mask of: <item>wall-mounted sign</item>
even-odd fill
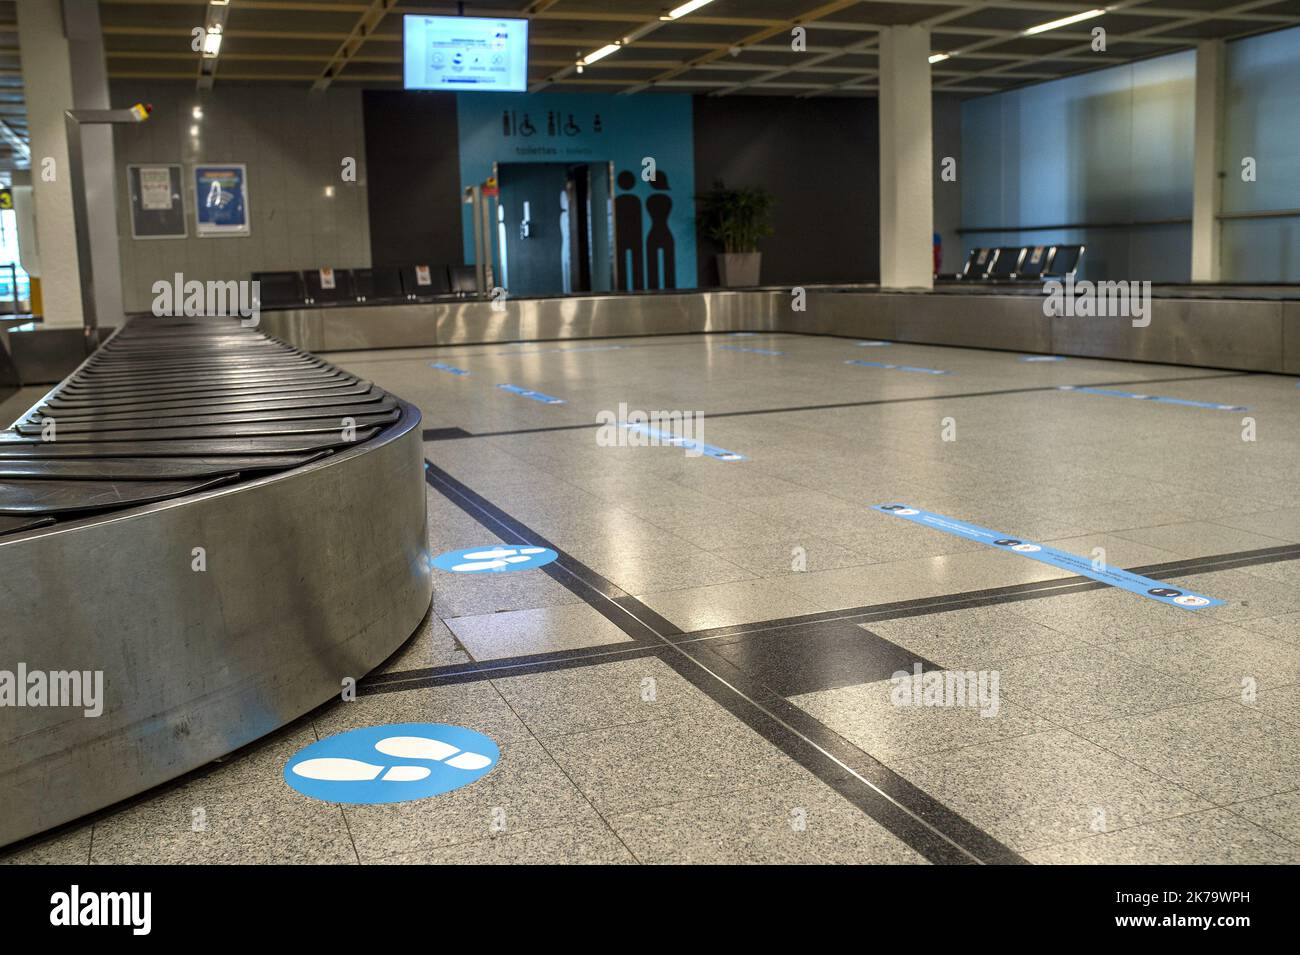
[[[246,166],[238,163],[220,165],[210,164],[194,166],[196,231],[200,237],[241,236],[250,234],[248,188]]]
[[[0,188],[0,210],[11,210],[14,208],[12,191],[7,186]]]
[[[182,167],[176,164],[132,164],[127,166],[128,194],[130,204],[132,235],[133,239],[185,238],[188,234],[183,195]]]

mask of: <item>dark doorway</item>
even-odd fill
[[[512,297],[531,297],[609,291],[613,286],[610,250],[613,244],[609,163],[511,163],[496,167],[500,191],[497,244],[504,285]]]

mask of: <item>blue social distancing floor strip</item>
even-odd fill
[[[1245,406],[1240,406],[1214,402],[1204,402],[1109,389],[1067,385],[1061,386],[1057,390],[1147,401],[1158,403],[1219,410],[1240,412],[1250,410]]]
[[[1051,355],[1028,355],[1019,357],[1019,361],[1031,363],[1045,363],[1062,362],[1066,360],[1064,357]]]
[[[689,455],[706,456],[725,461],[741,461],[748,460],[744,455],[704,443],[697,440],[680,436],[668,431],[645,424],[633,423],[623,423],[621,427],[650,438],[652,442],[685,449]]]
[[[528,389],[512,384],[497,384],[498,388],[516,395],[547,404],[556,405],[565,403],[564,399],[547,395],[543,393]]]
[[[860,366],[934,375],[949,375],[950,371],[913,366],[900,365],[888,363],[875,362],[857,359],[849,359],[844,363]]]
[[[1184,590],[1077,555],[904,504],[873,505],[875,510],[911,521],[951,535],[982,543],[1000,550],[1010,550],[1035,561],[1055,567],[1185,610],[1194,610],[1223,605],[1225,601]]]
[[[782,351],[771,349],[731,345],[722,345],[718,347],[722,350],[726,350],[758,354],[774,356],[784,355]]]
[[[634,347],[618,344],[603,345],[525,349],[513,349],[506,351],[491,353],[495,355],[514,355],[556,353],[597,352],[615,350],[621,350],[627,347]]]
[[[879,340],[863,340],[855,342],[855,345],[859,347],[885,347],[891,345],[891,342]]]
[[[454,375],[461,376],[469,375],[471,373],[468,370],[456,367],[443,362],[430,363],[431,368],[450,373]]]

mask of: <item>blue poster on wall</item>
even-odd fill
[[[694,217],[693,119],[690,95],[666,94],[624,97],[617,95],[545,92],[530,94],[465,93],[457,96],[461,186],[482,183],[494,174],[494,166],[517,163],[582,164],[612,164],[613,196],[610,205],[614,222],[617,289],[627,291],[695,288],[697,280]],[[466,262],[473,262],[473,229],[469,206],[463,206],[463,245]],[[519,225],[510,220],[508,234],[512,244]],[[510,183],[503,171],[501,185],[504,194]],[[536,207],[529,207],[534,220],[542,214]],[[495,261],[496,274],[510,273]],[[561,214],[557,195],[556,218]]]
[[[246,165],[237,164],[199,165],[194,166],[196,233],[202,237],[250,234],[248,193]]]

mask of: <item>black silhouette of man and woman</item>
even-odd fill
[[[667,174],[658,169],[649,184],[657,191],[644,200],[644,212],[651,224],[648,233],[643,230],[643,202],[633,191],[638,179],[631,171],[623,170],[618,173],[617,183],[622,192],[614,199],[614,209],[621,290],[676,289],[675,260],[675,241],[668,223],[673,204],[668,192],[669,186]],[[662,254],[662,282],[660,271]]]

